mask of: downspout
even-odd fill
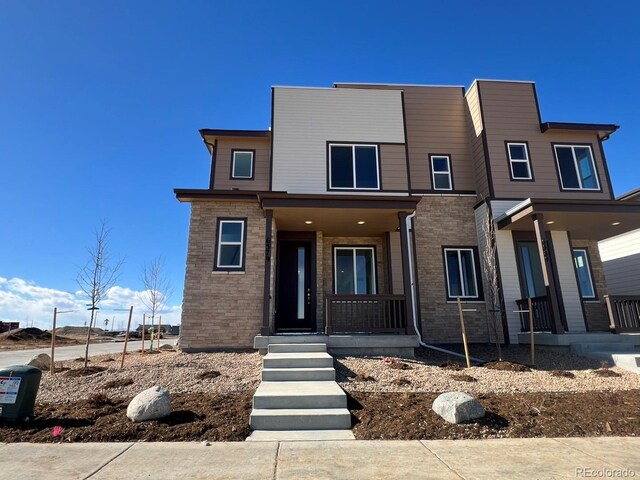
[[[416,210],[412,214],[407,216],[406,226],[407,230],[407,250],[409,262],[409,274],[411,289],[410,293],[413,317],[414,329],[418,337],[419,344],[423,347],[443,353],[462,358],[466,357],[462,354],[428,344],[424,343],[422,336],[417,324],[417,310],[415,286],[413,252],[413,250],[410,242],[413,234],[411,226],[413,219],[416,215]],[[477,363],[484,363],[484,360],[474,357],[470,357],[471,360]]]

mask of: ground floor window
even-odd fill
[[[334,290],[336,294],[348,295],[359,294],[376,294],[375,269],[375,247],[334,247]]]
[[[481,293],[478,283],[477,250],[473,247],[444,247],[444,259],[447,287],[447,296],[448,300],[454,300],[459,297],[463,299],[481,299]]]
[[[587,249],[575,248],[573,251],[573,258],[580,291],[582,299],[595,299],[596,297],[591,274]]]
[[[244,270],[244,257],[246,241],[245,230],[246,232],[246,219],[218,219],[215,270]]]

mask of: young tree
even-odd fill
[[[102,221],[99,229],[95,230],[95,243],[88,251],[88,260],[78,273],[77,282],[80,288],[88,298],[88,306],[91,313],[87,334],[85,350],[84,367],[87,367],[89,347],[93,325],[97,319],[96,311],[109,289],[114,286],[124,261],[120,258],[114,259],[110,251],[110,229],[105,221]]]
[[[482,234],[484,242],[484,248],[481,255],[483,269],[485,274],[488,287],[488,296],[489,318],[494,337],[499,359],[502,360],[500,335],[502,315],[497,250],[495,223],[493,220],[490,206],[485,203],[484,217],[482,220]]]
[[[155,319],[158,313],[162,311],[166,305],[166,302],[172,291],[172,287],[170,282],[166,276],[164,269],[164,259],[161,257],[156,257],[149,264],[145,263],[143,269],[142,281],[145,291],[140,295],[140,299],[150,313],[151,319],[151,326],[155,326]]]

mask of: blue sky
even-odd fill
[[[639,102],[636,89],[640,75],[640,30],[637,25],[640,8],[633,2],[447,2],[347,2],[307,5],[303,2],[183,1],[0,1],[0,203],[0,319],[33,320],[35,324],[49,322],[48,311],[63,299],[77,305],[75,278],[100,218],[108,221],[112,229],[112,249],[127,259],[111,305],[129,304],[141,288],[141,264],[161,254],[175,289],[167,316],[177,320],[182,293],[189,213],[188,205],[178,204],[171,190],[176,187],[197,188],[207,187],[209,159],[197,132],[198,128],[269,128],[270,85],[330,86],[333,81],[470,85],[474,78],[536,80],[543,120],[616,123],[622,126],[605,145],[616,195],[640,186],[640,170],[635,149],[640,130]],[[66,323],[78,323],[82,317],[70,314]]]

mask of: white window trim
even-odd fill
[[[554,147],[554,151],[556,163],[561,184],[563,190],[568,190],[579,191],[583,190],[592,191],[598,191],[601,189],[600,185],[593,152],[590,145],[562,144],[556,144]],[[571,152],[573,157],[573,163],[577,178],[578,178],[579,188],[565,187],[559,163],[557,147],[564,148],[571,148]],[[588,188],[583,186],[577,159],[575,152],[575,148],[588,148],[591,160],[591,165],[597,186],[596,188]]]
[[[457,298],[457,296],[452,295],[450,289],[449,268],[447,260],[447,252],[453,251],[457,252],[458,260],[458,268],[461,281],[461,290],[465,289],[463,281],[462,282],[463,276],[462,264],[460,254],[461,251],[467,251],[471,252],[471,257],[472,261],[474,278],[476,290],[476,295],[472,296],[463,294],[467,292],[463,291],[459,298],[462,299],[480,299],[480,292],[476,267],[476,262],[474,250],[471,248],[444,248],[444,261],[447,285],[447,294],[448,298]]]
[[[338,277],[337,273],[337,254],[338,250],[347,250],[352,252],[354,279],[354,291],[356,290],[357,282],[356,255],[355,250],[370,250],[372,253],[372,294],[377,294],[376,267],[376,262],[375,247],[359,246],[354,246],[352,247],[334,247],[333,257],[334,256],[333,268],[334,270],[334,294],[337,294]],[[354,293],[354,295],[359,295],[361,294]]]
[[[531,180],[533,179],[531,166],[530,161],[527,144],[522,142],[507,142],[507,150],[509,158],[510,166],[511,180]],[[524,163],[527,165],[528,177],[516,177],[514,173],[513,167],[513,163]],[[526,159],[512,159],[511,154],[510,146],[523,146],[525,154]]]
[[[572,258],[574,262],[574,267],[576,270],[576,274],[578,286],[579,291],[582,299],[593,300],[597,298],[595,287],[593,280],[592,274],[589,263],[589,256],[588,252],[586,248],[572,248]],[[575,264],[575,258],[573,255],[574,252],[583,252],[584,254],[585,264],[593,296],[585,296],[580,288],[580,283],[576,265]]]
[[[252,151],[235,150],[233,153],[232,169],[231,172],[232,173],[231,177],[234,179],[253,179],[254,159],[254,152]],[[250,154],[251,156],[251,167],[249,176],[235,175],[236,155],[237,153]]]
[[[244,267],[244,246],[245,224],[245,220],[219,220],[219,228],[217,241],[216,264],[216,268],[243,269]],[[220,253],[221,251],[221,247],[227,245],[240,246],[240,265],[224,265],[220,263],[221,257]],[[230,224],[233,223],[241,224],[241,236],[239,242],[233,242],[225,241],[223,242],[221,238],[224,224]]]
[[[451,171],[451,163],[449,155],[430,155],[431,169],[431,178],[433,189],[436,190],[450,191],[453,190],[452,178]],[[447,188],[440,188],[436,187],[435,177],[436,173],[442,175],[446,173],[447,174],[449,187]],[[434,158],[445,158],[447,162],[447,172],[441,171],[436,172],[434,168]]]
[[[330,143],[329,146],[329,188],[333,190],[362,190],[375,191],[380,190],[380,167],[378,145],[374,144],[370,144]],[[353,187],[334,187],[332,184],[332,146],[351,147],[352,149],[352,159],[353,181]],[[360,188],[356,186],[357,181],[356,170],[355,151],[356,147],[370,147],[374,148],[376,156],[376,188]]]

